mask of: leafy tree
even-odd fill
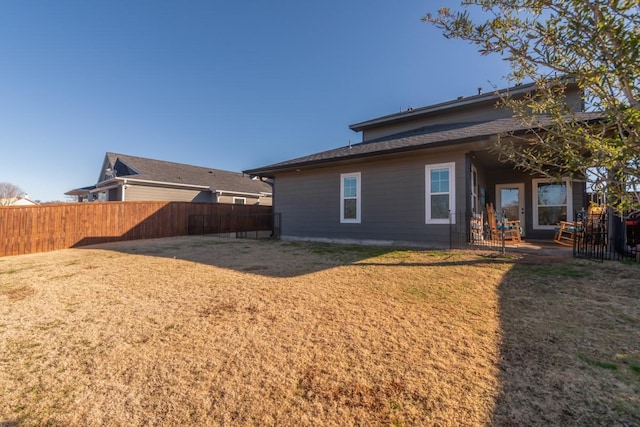
[[[20,197],[23,193],[21,188],[13,184],[6,182],[0,182],[0,206],[6,206],[11,204],[14,200],[16,198]]]
[[[525,138],[501,137],[496,148],[504,160],[512,161],[519,167],[553,178],[565,176],[590,178],[607,191],[610,203],[623,210],[640,206],[640,2],[636,0],[463,0],[460,11],[453,12],[447,8],[440,9],[436,15],[428,14],[422,19],[441,29],[445,37],[465,40],[477,45],[482,55],[497,54],[510,63],[510,72],[505,78],[514,85],[530,80],[536,83],[537,90],[518,100],[504,96],[503,102],[534,131]],[[583,93],[587,111],[598,112],[590,115],[575,113],[565,95],[567,86],[575,83]]]

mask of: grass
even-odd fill
[[[599,360],[595,360],[583,355],[578,355],[579,359],[585,362],[590,365],[598,367],[605,369],[613,370],[617,370],[618,369],[618,365],[614,363],[604,362]]]
[[[587,277],[591,275],[588,269],[584,268],[584,265],[572,265],[568,263],[564,263],[560,265],[553,265],[532,267],[522,271],[521,274],[528,276],[543,277],[573,277],[578,278]]]
[[[597,263],[531,255],[501,257],[485,253],[405,250],[269,241],[256,242],[203,236],[118,243],[2,259],[2,270],[15,272],[0,276],[0,425],[233,425],[259,426],[363,425],[382,426],[449,425],[640,425],[640,290],[637,265]]]

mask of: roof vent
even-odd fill
[[[463,96],[459,96],[458,98],[457,96],[457,100],[460,100],[464,98]]]

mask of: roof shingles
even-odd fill
[[[139,173],[124,176],[118,175],[119,178],[127,178],[166,183],[171,183],[209,187],[214,191],[223,191],[258,194],[272,192],[271,186],[267,183],[259,180],[253,180],[245,174],[204,167],[164,161],[114,153],[106,153],[107,159],[113,168],[118,160]]]
[[[298,167],[343,160],[353,159],[402,151],[417,150],[444,144],[452,144],[499,135],[514,133],[523,133],[531,129],[518,118],[504,118],[482,121],[433,125],[365,142],[313,154],[246,171],[244,173],[267,176],[272,176],[275,172],[287,170]],[[576,113],[574,120],[585,121],[601,117],[596,113]],[[537,120],[540,126],[548,124],[549,118],[540,116]]]

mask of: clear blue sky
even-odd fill
[[[406,109],[476,94],[478,86],[489,91],[491,82],[503,88],[507,65],[497,57],[481,57],[474,47],[460,41],[446,40],[436,28],[420,22],[421,16],[442,6],[457,8],[458,0],[326,0],[320,3],[295,0],[171,1],[87,0],[7,0],[0,3],[0,181],[16,184],[36,200],[65,200],[64,192],[73,188],[95,184],[106,151],[237,171],[253,168],[360,141],[362,136],[350,130],[347,125]]]

